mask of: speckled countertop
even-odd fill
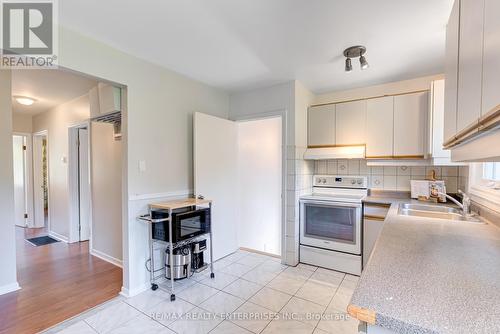
[[[368,197],[365,202],[392,203],[381,234],[377,241],[369,262],[360,279],[349,306],[375,313],[375,325],[392,330],[397,333],[500,333],[500,229],[490,224],[477,224],[462,222],[451,222],[433,219],[397,216],[398,203],[411,201],[407,199],[373,198]]]

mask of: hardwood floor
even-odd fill
[[[17,267],[18,281],[22,289],[11,293],[0,296],[0,333],[37,333],[114,297],[119,293],[122,285],[122,269],[90,255],[88,242],[69,244],[61,242],[43,246],[35,247],[23,239],[47,234],[44,229],[27,229],[16,227]]]

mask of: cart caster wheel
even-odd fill
[[[211,273],[210,276],[211,278],[215,278],[215,274],[213,273]]]
[[[158,285],[156,284],[152,284],[151,287],[152,290],[154,291],[158,289]]]
[[[170,299],[172,302],[175,301],[175,294],[171,294]]]

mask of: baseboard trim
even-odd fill
[[[21,289],[21,288],[18,283],[19,282],[14,282],[16,283],[13,283],[6,285],[0,287],[0,295],[1,295],[16,291]]]
[[[137,295],[149,289],[152,286],[148,283],[143,286],[138,288],[133,289],[129,289],[122,286],[121,291],[119,294],[127,298],[129,298]]]
[[[121,268],[123,268],[123,261],[115,258],[97,250],[93,249],[91,251],[90,249],[90,254],[112,264]]]
[[[268,256],[280,259],[282,259],[282,256],[274,254],[261,251],[249,248],[244,247],[240,247],[239,249],[245,251],[254,253]]]
[[[62,242],[68,243],[69,239],[67,237],[52,231],[49,231],[49,236],[53,238]]]

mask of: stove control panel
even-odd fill
[[[313,175],[313,186],[318,187],[344,188],[352,188],[367,189],[367,177],[363,176],[347,176],[325,175]]]

